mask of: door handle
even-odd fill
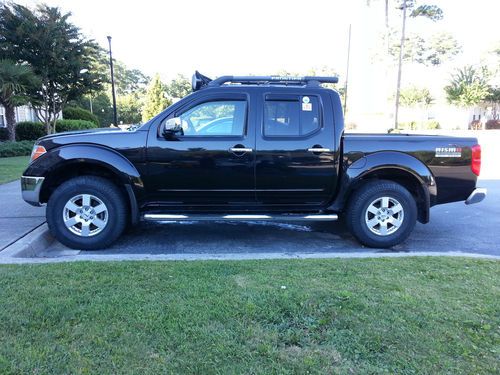
[[[314,148],[310,148],[307,150],[308,152],[317,153],[331,152],[331,149],[327,148],[317,147],[312,147]]]
[[[232,147],[228,150],[234,153],[238,153],[253,152],[253,150],[252,148],[240,147]]]

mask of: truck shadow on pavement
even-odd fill
[[[362,248],[348,232],[342,223],[323,222],[303,223],[261,222],[257,221],[239,222],[194,222],[142,223],[136,227],[128,230],[113,246],[107,249],[95,251],[81,251],[87,254],[172,254],[195,253],[206,254],[215,253],[219,254],[236,253],[263,253],[328,252],[350,249],[357,252]]]
[[[500,180],[481,180],[477,186],[488,187],[488,195],[484,202],[471,206],[467,206],[461,202],[437,206],[431,209],[431,222],[425,225],[418,223],[409,238],[403,243],[391,249],[371,249],[362,246],[350,235],[342,222],[296,222],[292,223],[251,221],[245,222],[194,222],[142,223],[131,229],[108,249],[92,251],[82,251],[78,254],[106,255],[135,254],[151,255],[170,254],[226,254],[279,253],[293,256],[294,253],[368,253],[391,252],[409,253],[418,252],[456,252],[492,255],[500,256],[500,239],[498,230],[500,223]],[[61,256],[68,249],[56,241],[42,256],[47,257]]]

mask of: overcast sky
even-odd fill
[[[370,0],[371,8],[366,7],[367,0],[336,1],[306,0],[301,1],[257,0],[243,1],[229,0],[195,1],[191,0],[171,1],[150,0],[132,1],[78,0],[45,0],[47,4],[58,6],[73,13],[72,21],[80,27],[84,33],[105,47],[107,35],[112,35],[114,56],[129,66],[138,68],[149,74],[159,73],[166,79],[179,72],[189,75],[196,69],[209,75],[240,74],[252,73],[259,74],[273,73],[281,69],[301,72],[313,67],[328,65],[342,73],[345,69],[347,32],[350,22],[353,28],[352,52],[354,65],[367,58],[366,53],[384,22],[383,0]],[[436,0],[427,2],[441,6],[445,15],[445,19],[433,25],[429,22],[412,22],[411,28],[420,33],[425,33],[435,29],[452,32],[464,46],[463,59],[473,61],[496,41],[500,39],[500,33],[495,31],[500,13],[500,1],[492,0],[459,1],[455,0]],[[22,0],[27,4],[36,4],[33,0]]]
[[[352,120],[361,115],[391,114],[396,80],[396,66],[374,58],[378,49],[383,50],[382,36],[384,32],[384,0],[208,0],[203,1],[187,0],[172,1],[154,0],[44,0],[48,4],[73,13],[71,20],[82,29],[83,33],[107,48],[107,34],[112,36],[114,58],[122,61],[130,68],[137,68],[149,75],[157,73],[166,81],[181,73],[189,77],[196,69],[212,78],[223,75],[275,74],[281,70],[307,75],[309,69],[327,66],[339,73],[341,86],[345,78],[348,34],[349,25],[352,25],[351,61],[349,79],[349,112]],[[417,4],[436,4],[443,9],[444,19],[436,23],[423,19],[410,19],[407,24],[409,33],[416,33],[426,38],[437,32],[449,32],[460,42],[464,51],[452,61],[438,68],[404,65],[402,87],[413,85],[429,88],[439,104],[446,104],[443,88],[455,68],[468,64],[477,64],[500,39],[498,28],[500,9],[500,0],[430,0],[425,2],[417,0]],[[390,24],[400,31],[400,11],[395,8],[396,0],[390,0]],[[33,0],[14,0],[29,5],[38,4]]]

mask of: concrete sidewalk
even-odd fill
[[[21,194],[20,181],[19,180],[0,185],[0,251],[40,225],[45,222],[45,207],[34,207],[23,201]]]

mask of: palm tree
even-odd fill
[[[36,78],[30,66],[17,64],[10,60],[0,60],[0,105],[4,106],[7,127],[9,134],[9,138],[11,141],[15,141],[15,128],[16,124],[15,119],[15,107],[26,102],[26,98],[25,94],[28,88],[35,83]]]

